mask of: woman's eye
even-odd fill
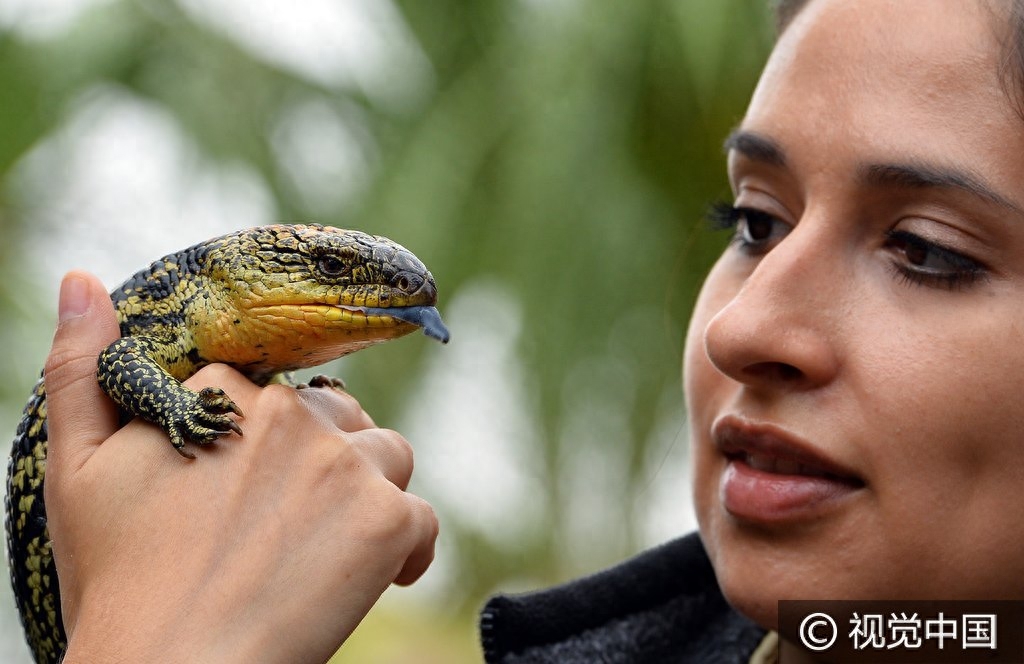
[[[711,225],[717,229],[733,229],[734,233],[732,241],[741,249],[748,253],[757,254],[766,253],[790,232],[791,228],[788,224],[769,214],[753,208],[733,206],[722,202],[712,207],[708,214]]]
[[[909,232],[894,230],[887,233],[887,241],[885,246],[895,254],[894,267],[900,277],[914,284],[936,286],[950,290],[954,290],[965,287],[988,274],[985,266],[973,259],[958,252],[926,240]]]

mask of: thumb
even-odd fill
[[[69,272],[62,280],[59,299],[59,321],[44,371],[47,396],[48,476],[52,477],[72,473],[85,464],[98,445],[119,429],[117,406],[101,391],[96,376],[98,354],[121,335],[109,295],[96,277],[86,272]]]

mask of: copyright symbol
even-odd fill
[[[811,614],[804,618],[799,627],[799,637],[804,646],[813,651],[821,651],[826,650],[832,646],[836,640],[838,633],[838,629],[834,620],[827,614],[818,612]]]

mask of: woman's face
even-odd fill
[[[736,236],[704,284],[689,333],[685,359],[686,391],[694,450],[695,496],[701,532],[724,591],[733,605],[765,626],[775,626],[777,599],[1024,598],[1024,120],[1016,114],[999,80],[1001,19],[987,3],[886,0],[815,0],[790,25],[773,52],[741,125],[729,140],[729,178],[738,210],[722,214],[737,225]]]

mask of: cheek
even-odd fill
[[[1017,342],[1007,337],[1010,315],[975,317],[965,313],[962,320],[935,320],[902,330],[875,329],[859,334],[861,361],[851,360],[850,396],[868,407],[862,408],[863,423],[877,433],[886,426],[891,433],[889,445],[881,441],[865,441],[878,467],[870,469],[882,473],[887,459],[916,457],[917,465],[947,465],[945,476],[951,480],[995,472],[998,464],[1024,465],[1024,407],[1024,353],[1017,351]]]
[[[704,335],[708,325],[717,313],[723,309],[732,298],[738,288],[727,276],[721,260],[711,271],[704,283],[694,307],[687,333],[683,359],[683,380],[687,411],[691,415],[704,410],[709,400],[710,390],[716,383],[726,378],[711,363],[706,353]]]
[[[1016,345],[1007,337],[1007,317],[988,315],[926,327],[941,331],[944,335],[879,334],[874,364],[865,364],[862,371],[873,378],[860,381],[863,431],[872,433],[863,442],[865,463],[876,482],[880,504],[894,511],[899,509],[908,523],[928,524],[927,514],[942,514],[944,519],[958,522],[966,532],[994,527],[1024,531],[1024,520],[1016,517],[1024,503],[1024,408],[1024,353],[1006,351]]]
[[[706,386],[713,380],[713,376],[708,372],[714,369],[708,359],[705,351],[703,333],[709,319],[699,300],[688,328],[684,350],[682,372],[686,410],[691,419],[693,413],[700,411],[706,402],[707,393]]]
[[[1018,595],[1024,591],[1024,461],[1024,408],[1020,407],[1024,386],[1024,353],[1007,351],[1016,347],[1008,335],[1015,313],[1007,311],[999,315],[965,315],[921,322],[900,332],[876,330],[872,342],[861,345],[862,358],[867,358],[847,383],[847,397],[861,406],[847,424],[871,481],[872,504],[863,513],[879,541],[865,552],[891,574],[881,574],[873,582],[909,595],[924,588],[941,588],[955,596],[992,598]]]
[[[698,521],[703,529],[716,498],[718,479],[723,463],[716,463],[717,456],[712,454],[709,441],[704,440],[704,432],[708,432],[719,410],[725,392],[738,386],[718,370],[711,362],[706,352],[704,334],[709,323],[732,299],[735,289],[719,264],[711,272],[705,282],[694,308],[687,334],[683,360],[683,379],[692,466],[694,501]]]

